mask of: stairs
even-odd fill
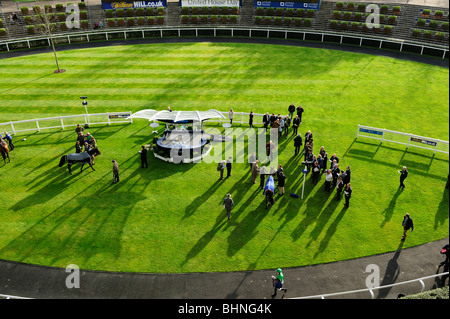
[[[178,26],[180,25],[179,18],[180,14],[179,13],[179,3],[177,2],[167,2],[167,9],[165,22],[167,26]]]
[[[365,22],[364,16],[360,21],[360,26],[358,30],[353,30],[349,28],[346,30],[332,29],[330,25],[330,20],[333,20],[332,14],[335,9],[335,1],[325,0],[321,2],[320,10],[316,11],[312,21],[312,26],[308,27],[302,26],[297,26],[293,23],[289,26],[284,24],[280,25],[271,24],[260,26],[290,28],[294,29],[300,28],[318,32],[327,31],[338,33],[352,34],[356,36],[373,36],[400,39],[417,42],[442,45],[448,45],[449,41],[449,32],[438,28],[434,32],[445,32],[446,35],[444,40],[435,39],[434,37],[426,38],[423,35],[419,37],[412,37],[411,30],[416,28],[424,30],[430,29],[427,27],[419,28],[415,26],[416,19],[421,18],[421,9],[441,10],[447,13],[442,20],[448,22],[448,8],[440,8],[421,5],[400,3],[401,9],[401,13],[397,18],[392,34],[374,33],[374,31],[363,31],[361,25]],[[15,10],[19,7],[10,5],[7,12],[0,11],[0,19],[2,19],[7,34],[4,36],[0,36],[0,40],[28,37],[22,13],[18,10]],[[229,22],[225,23],[218,22],[216,23],[199,23],[194,25],[200,28],[203,26],[232,27],[240,26],[245,27],[258,27],[254,18],[256,11],[254,5],[254,0],[243,0],[236,23]],[[178,1],[174,0],[167,1],[167,7],[165,15],[164,26],[187,27],[194,26],[193,24],[186,24],[181,22],[181,13]],[[94,24],[103,21],[104,29],[108,29],[106,17],[99,0],[92,0],[87,7],[89,26],[87,30],[93,30]],[[16,12],[20,19],[13,24],[9,24],[8,17],[12,11]],[[392,15],[392,8],[396,3],[389,3],[389,12],[384,16]],[[73,30],[65,31],[59,30],[54,33],[69,33]],[[23,2],[24,6],[31,7],[33,3]],[[138,26],[137,21],[138,17],[135,17],[134,27]],[[350,19],[348,20],[340,19],[350,23],[355,20]],[[371,1],[363,1],[369,5]],[[70,0],[63,0],[62,3]],[[292,17],[293,22],[296,17]],[[342,1],[346,3],[349,1]],[[347,11],[343,9],[340,11]]]
[[[239,15],[240,19],[238,19],[238,24],[241,26],[253,26],[254,24],[254,14],[255,16],[254,0],[243,0]]]

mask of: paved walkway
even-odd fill
[[[265,270],[219,273],[165,274],[123,273],[88,271],[80,270],[80,288],[66,288],[66,280],[69,275],[64,269],[30,265],[0,260],[0,294],[44,299],[51,298],[86,298],[179,299],[270,299],[273,292],[270,276],[274,274],[274,270]],[[380,272],[380,286],[402,282],[432,275],[443,271],[437,267],[444,259],[440,252],[441,248],[449,241],[449,237],[441,240],[412,248],[402,249],[401,240],[397,251],[363,258],[311,266],[284,269],[287,293],[278,293],[275,299],[303,297],[366,288],[366,279],[370,273],[365,271],[367,266],[371,264],[378,265]],[[375,298],[395,299],[400,292],[406,295],[420,292],[421,288],[420,282],[375,291]],[[442,281],[438,278],[425,280],[426,290],[442,286]],[[339,298],[366,299],[370,298],[370,293],[359,293],[346,296],[339,296]]]

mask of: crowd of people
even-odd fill
[[[292,133],[294,145],[294,156],[298,156],[301,152],[304,158],[302,162],[306,167],[305,179],[307,174],[311,174],[311,182],[315,185],[317,185],[322,175],[325,175],[324,191],[329,193],[336,189],[335,200],[341,200],[343,194],[345,199],[345,208],[349,207],[352,190],[350,183],[351,177],[351,169],[349,165],[345,167],[339,163],[339,158],[334,152],[330,158],[324,146],[321,146],[319,151],[314,152],[314,141],[312,132],[308,129],[303,139],[298,130],[302,122],[304,108],[300,105],[296,107],[293,102],[288,108],[288,115],[284,116],[273,113],[270,116],[268,111],[263,116],[263,126],[266,132],[269,128],[276,129],[280,137],[284,135],[288,137],[292,123]],[[273,167],[259,166],[260,163],[254,152],[249,157],[250,170],[251,174],[251,184],[256,183],[259,174],[260,181],[259,186],[261,189],[265,189],[266,176],[272,175],[277,183],[278,190],[278,194],[282,196],[285,192],[286,177],[281,163],[276,170]],[[231,173],[231,160],[229,159],[218,164],[217,170],[220,171],[220,179],[223,179],[223,172],[225,168]],[[275,145],[271,139],[266,145],[266,155],[273,160],[273,156],[275,149]],[[254,127],[253,121],[254,115],[252,110],[249,115],[249,123],[250,127]],[[234,117],[233,109],[230,109],[228,116],[231,125]],[[226,175],[229,177],[230,173]]]
[[[76,153],[82,153],[83,151],[88,153],[92,158],[92,165],[95,165],[95,157],[101,155],[101,153],[99,149],[97,144],[97,140],[88,132],[84,135],[84,127],[79,124],[77,124],[75,131],[77,134],[77,138],[75,146],[75,149]]]

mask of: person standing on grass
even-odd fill
[[[303,143],[302,142],[302,138],[300,134],[298,134],[294,139],[295,155],[298,155],[299,153],[300,147],[301,147]]]
[[[297,115],[299,118],[301,124],[302,121],[302,115],[304,111],[304,110],[301,105],[299,105],[296,110],[297,110]]]
[[[76,153],[80,153],[82,152],[82,148],[78,140],[77,139],[75,147],[76,149]]]
[[[234,117],[234,112],[232,108],[231,108],[228,114],[228,116],[230,120],[230,124],[232,124]]]
[[[253,163],[253,164],[251,172],[251,180],[252,184],[256,183],[257,174],[258,175],[260,170],[258,166],[259,161],[257,159],[255,163]]]
[[[223,178],[223,174],[225,167],[225,161],[220,161],[218,165],[217,170],[218,171],[220,172],[220,180],[224,179]]]
[[[289,116],[292,120],[295,111],[296,109],[296,108],[293,102],[292,101],[291,106],[290,104],[288,108]]]
[[[297,114],[295,118],[294,117],[292,124],[293,122],[293,135],[297,135],[298,133],[298,128],[300,124],[300,120]]]
[[[325,176],[325,187],[324,191],[326,192],[330,192],[331,190],[331,185],[332,177],[333,177],[331,169],[328,169]]]
[[[260,189],[264,189],[265,185],[265,179],[266,171],[266,167],[264,166],[263,165],[260,169]]]
[[[286,116],[284,120],[285,124],[284,122],[284,127],[285,135],[288,136],[289,132],[289,130],[291,119],[289,116]]]
[[[313,162],[312,171],[312,183],[315,185],[317,185],[319,179],[320,173],[320,168],[317,160]]]
[[[223,201],[223,206],[226,210],[227,212],[228,220],[232,219],[231,218],[231,211],[234,206],[234,202],[232,198],[231,199],[231,194],[227,194],[227,196]]]
[[[267,111],[266,113],[263,117],[263,122],[264,132],[266,132],[270,121],[269,113]]]
[[[141,151],[139,151],[140,155],[141,163],[141,168],[148,168],[148,163],[147,152],[147,148],[146,150],[145,146],[141,146]]]
[[[250,170],[252,170],[253,164],[254,163],[255,163],[257,159],[256,157],[256,153],[254,151],[249,157],[249,161],[248,159],[250,166]]]
[[[405,189],[403,188],[405,188],[404,181],[407,177],[408,176],[408,172],[406,166],[403,166],[402,170],[397,172],[400,173],[400,183],[399,188]]]
[[[232,157],[229,157],[226,163],[227,174],[226,178],[228,178],[232,176],[231,174],[232,166]]]
[[[344,203],[345,208],[349,208],[349,201],[351,197],[352,191],[352,187],[351,189],[350,183],[348,184],[347,185],[344,190],[345,198],[345,205]]]
[[[75,130],[75,131],[77,134],[82,133],[83,133],[84,129],[82,126],[79,125],[81,124],[77,124],[77,126]]]
[[[402,240],[404,240],[407,236],[407,232],[410,228],[411,230],[411,232],[415,230],[414,229],[413,221],[408,213],[406,213],[403,220],[402,224],[403,228],[403,233]]]
[[[285,193],[285,182],[286,178],[283,172],[284,171],[281,171],[278,176],[278,194],[280,195],[284,195]]]
[[[113,165],[113,182],[112,182],[113,184],[117,182],[119,182],[119,167],[117,161],[113,159],[112,161]]]
[[[345,173],[345,178],[343,179],[344,185],[348,185],[346,184],[350,183],[351,177],[351,171],[350,166],[347,166]]]
[[[338,200],[339,201],[341,197],[341,192],[343,191],[344,187],[344,183],[342,179],[343,178],[339,178],[339,179],[336,186],[336,200]]]
[[[249,125],[251,129],[253,127],[253,123],[254,113],[252,110],[249,115]]]

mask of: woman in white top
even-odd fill
[[[330,192],[332,178],[332,176],[333,178],[331,169],[328,169],[326,173],[325,182],[325,190],[326,192]]]
[[[234,117],[234,113],[232,108],[231,108],[228,115],[230,120],[230,123],[231,125]]]

